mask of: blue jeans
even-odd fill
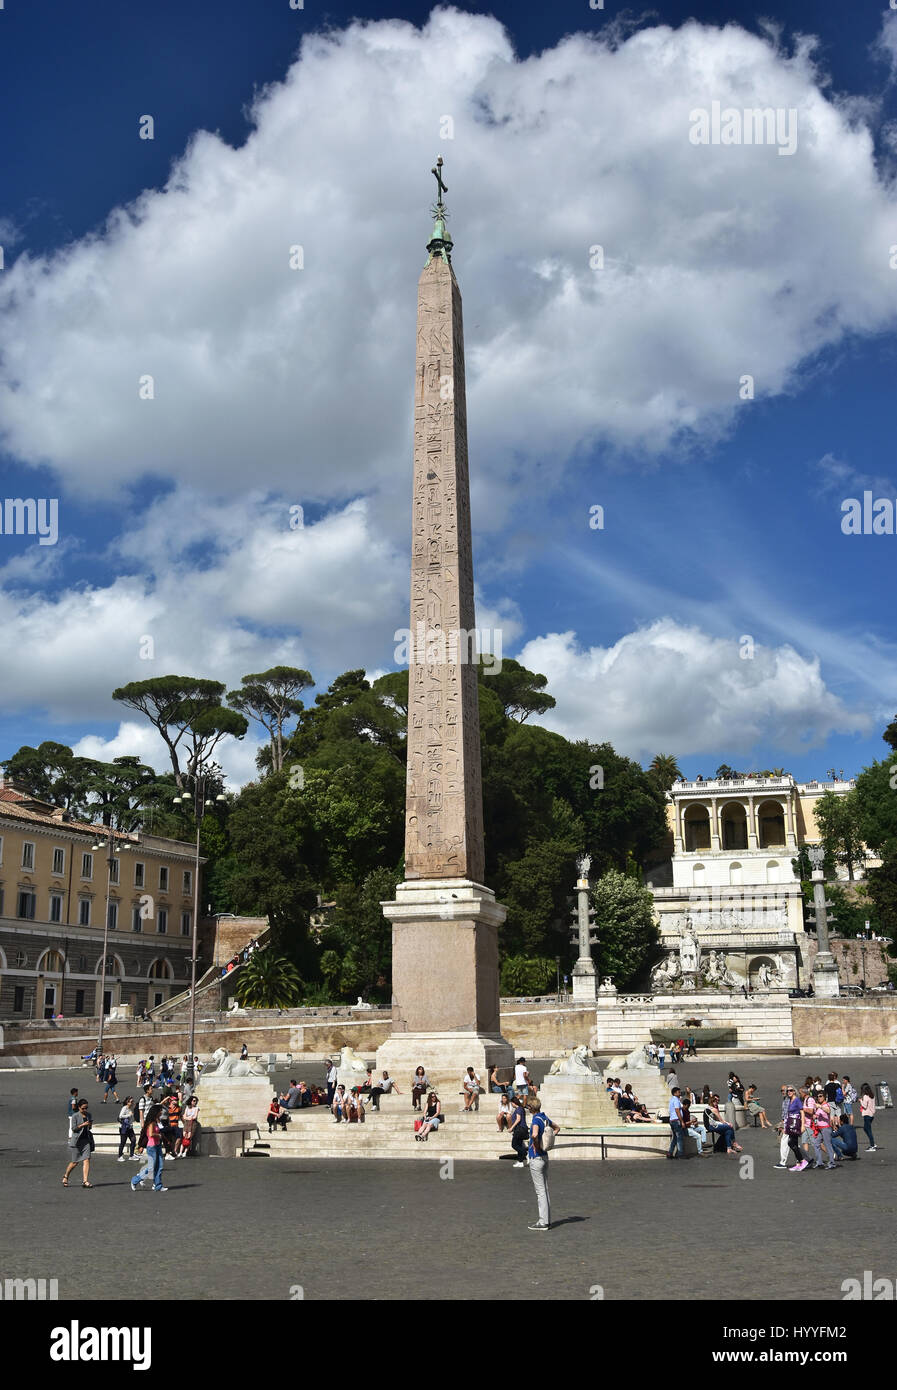
[[[875,1147],[875,1142],[872,1129],[872,1119],[868,1116],[864,1116],[863,1123],[864,1131],[870,1147]]]
[[[856,1147],[848,1150],[845,1142],[836,1131],[831,1137],[831,1141],[835,1151],[843,1157],[848,1156],[855,1156],[857,1151]]]
[[[735,1142],[735,1131],[733,1127],[727,1124],[719,1124],[714,1127],[714,1133],[723,1135],[727,1150],[731,1150]]]
[[[677,1148],[678,1156],[684,1158],[684,1128],[680,1120],[672,1120],[669,1122],[672,1133],[668,1153],[672,1158],[674,1148]]]
[[[147,1151],[144,1167],[131,1179],[131,1184],[135,1189],[140,1181],[152,1177],[154,1190],[160,1190],[162,1186],[162,1176],[164,1157],[161,1144],[157,1143],[153,1148]]]

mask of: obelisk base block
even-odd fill
[[[815,997],[838,997],[840,992],[838,968],[833,956],[829,951],[820,951],[813,962],[812,981]]]
[[[402,1092],[410,1097],[411,1080],[419,1064],[424,1067],[430,1084],[437,1090],[444,1109],[451,1114],[455,1108],[453,1102],[459,1097],[467,1067],[471,1065],[480,1078],[484,1092],[488,1093],[489,1073],[492,1067],[513,1068],[515,1059],[512,1047],[503,1037],[463,1032],[395,1034],[377,1049],[375,1076],[387,1070]]]
[[[597,977],[594,962],[589,958],[579,958],[575,964],[572,974],[572,997],[574,1002],[594,1003],[597,998]]]
[[[438,1088],[458,1091],[466,1066],[473,1066],[486,1085],[489,1068],[513,1066],[513,1048],[501,1036],[497,929],[507,913],[490,889],[469,879],[409,880],[397,887],[395,901],[382,904],[384,915],[393,923],[393,1035],[377,1051],[377,1071],[388,1069],[403,1090],[418,1065],[424,1066],[431,1082]]]

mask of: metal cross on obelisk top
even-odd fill
[[[443,157],[438,155],[436,165],[431,171],[436,178],[438,191],[437,204],[441,208],[443,205],[443,193],[448,191],[447,187],[442,180]]]

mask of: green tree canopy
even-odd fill
[[[619,989],[629,988],[657,954],[660,943],[660,933],[655,921],[653,899],[650,891],[633,879],[616,870],[610,870],[602,876],[592,889],[591,898],[596,913],[594,926],[598,934],[598,943],[594,950],[597,970],[600,976],[610,975]]]
[[[242,676],[240,689],[228,692],[227,701],[232,708],[253,719],[267,730],[271,743],[271,764],[275,772],[283,768],[283,740],[287,721],[300,714],[304,707],[300,694],[315,683],[308,670],[284,666],[276,666],[264,672]]]
[[[249,727],[244,717],[221,706],[225,688],[223,683],[201,678],[168,675],[131,683],[112,691],[114,699],[143,714],[157,731],[168,749],[178,790],[184,790],[185,782],[179,759],[179,746],[184,739],[188,748],[187,772],[191,773],[205,761],[225,733],[241,738]]]
[[[860,803],[855,790],[841,796],[829,789],[820,796],[815,805],[815,819],[820,832],[820,838],[828,856],[848,869],[848,878],[853,880],[855,867],[862,865],[864,855]]]
[[[234,991],[240,1006],[263,1009],[295,1007],[301,1000],[302,981],[294,964],[284,956],[279,955],[270,947],[255,950],[240,968]]]

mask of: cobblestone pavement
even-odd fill
[[[198,1159],[166,1164],[167,1193],[131,1192],[126,1181],[137,1168],[103,1155],[92,1162],[93,1191],[60,1187],[67,1154],[65,1104],[72,1084],[90,1098],[95,1119],[115,1118],[116,1108],[103,1107],[90,1071],[0,1072],[0,1222],[4,1277],[58,1278],[60,1299],[240,1299],[323,1299],[579,1299],[633,1299],[841,1299],[844,1278],[893,1275],[895,1111],[880,1112],[875,1122],[880,1151],[868,1156],[860,1132],[861,1161],[834,1172],[777,1172],[778,1142],[751,1127],[740,1134],[754,1171],[722,1155],[675,1164],[660,1160],[557,1164],[550,1175],[554,1229],[544,1236],[526,1230],[537,1212],[529,1173],[504,1162],[456,1164],[452,1179],[441,1178],[438,1146],[431,1162]],[[694,1060],[680,1070],[698,1090],[705,1080],[720,1089],[732,1064],[745,1082],[756,1080],[773,1116],[780,1082],[837,1069],[860,1081],[897,1080],[897,1059]],[[821,1218],[827,1238],[807,1255],[808,1224]]]

